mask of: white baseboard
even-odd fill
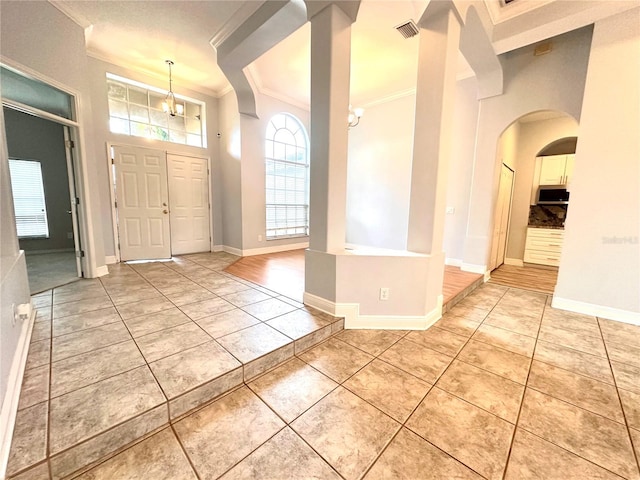
[[[445,265],[457,267],[462,267],[463,263],[464,262],[460,259],[449,258],[445,258]]]
[[[75,251],[74,248],[64,248],[60,249],[52,249],[34,250],[30,250],[24,252],[28,255],[48,254],[55,253],[70,253]]]
[[[524,263],[522,259],[512,258],[505,258],[504,260],[504,264],[509,265],[523,267],[524,265]]]
[[[309,244],[307,241],[302,243],[279,245],[268,247],[263,247],[248,249],[242,249],[226,246],[221,247],[225,252],[244,257],[271,253],[275,253],[293,250],[296,250],[308,248]]]
[[[303,303],[310,306],[335,316],[345,318],[344,329],[377,329],[400,330],[426,330],[442,317],[442,306],[443,298],[441,294],[438,299],[438,306],[426,315],[422,316],[373,315],[360,315],[359,310],[359,304],[336,303],[314,295],[304,292],[303,299]]]
[[[635,312],[623,310],[605,306],[598,305],[567,299],[561,298],[554,296],[552,300],[552,307],[560,309],[617,321],[640,326],[640,312]]]
[[[109,274],[109,271],[107,265],[103,265],[98,267],[97,267],[95,271],[95,276],[98,277],[104,276]]]
[[[487,272],[486,265],[478,265],[474,264],[462,263],[460,268],[464,271],[473,273],[482,274],[484,275]]]
[[[6,470],[8,462],[11,443],[21,390],[22,383],[30,342],[31,335],[35,319],[36,313],[35,309],[32,309],[29,320],[24,323],[18,342],[11,366],[7,384],[7,388],[5,397],[2,403],[2,408],[0,412],[0,479],[5,478]]]
[[[222,245],[213,245],[212,248],[212,252],[220,252],[224,251],[224,246]]]
[[[279,245],[268,247],[262,247],[242,250],[242,255],[244,256],[263,255],[261,254],[275,253],[294,250],[305,249],[309,247],[309,242],[300,242],[302,243],[291,244]]]
[[[228,246],[226,246],[226,245],[222,247],[222,250],[227,253],[238,256],[244,256],[242,255],[242,251],[243,250]]]
[[[105,256],[105,261],[106,265],[109,265],[118,263],[115,255],[111,256]]]

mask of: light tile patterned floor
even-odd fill
[[[428,332],[378,331],[343,331],[264,374],[246,382],[232,392],[166,427],[81,475],[83,479],[341,479],[529,479],[640,479],[640,327],[552,309],[546,295],[486,283],[443,317]],[[220,326],[207,320],[201,326],[214,337],[206,340],[188,329],[149,344],[154,347],[134,355],[130,345],[149,334],[145,322],[136,322],[139,335],[122,341],[118,329],[105,330],[89,340],[92,346],[118,341],[131,366],[149,354],[158,364],[176,355],[172,337],[184,337],[189,346],[177,356],[193,351],[197,372],[213,369],[224,359],[201,359],[198,352],[222,332],[232,339],[219,345],[246,359],[260,354],[261,342],[236,343],[237,333],[278,327],[261,306],[253,309],[264,321],[207,305],[208,318],[220,315]],[[47,410],[54,412],[54,398],[48,403],[47,376],[48,352],[38,344],[46,341],[43,328],[30,353],[29,387],[17,427],[28,430],[29,444],[17,445],[20,461],[27,455],[35,463],[47,448]],[[198,265],[187,265],[194,283],[207,282],[206,290],[224,289],[223,299],[233,305],[250,297],[236,295],[247,290],[225,279],[208,280]],[[142,310],[159,308],[149,321],[166,332],[189,323],[177,315],[169,316],[155,297]],[[128,371],[147,391],[144,397],[151,413],[157,396],[140,367]],[[96,329],[108,328],[110,315],[106,312],[82,320]],[[70,346],[63,344],[52,352],[60,360],[82,358],[82,351],[70,356]],[[27,478],[48,478],[46,464],[39,464]],[[112,359],[107,373],[96,373],[97,377],[116,375],[118,360]],[[311,323],[302,313],[300,330],[280,333],[295,336]],[[186,280],[174,278],[192,291],[198,290]],[[111,410],[94,415],[118,416],[123,413]],[[269,342],[278,347],[278,335],[268,335]],[[118,282],[106,282],[110,296]],[[310,324],[322,328],[322,315]],[[52,389],[72,389],[51,382]],[[166,289],[176,287],[158,277]],[[80,433],[70,427],[66,438]],[[159,370],[172,371],[172,361]],[[276,315],[289,315],[284,307]]]

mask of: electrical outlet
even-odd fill
[[[69,239],[73,239],[73,232],[67,232],[67,238]]]
[[[390,289],[386,287],[381,287],[380,290],[379,300],[385,301],[389,299]]]
[[[455,207],[451,206],[447,206],[449,207],[446,207],[446,214],[454,214],[455,212]]]
[[[263,237],[260,233],[258,236],[258,241],[261,242],[262,242],[263,238]]]

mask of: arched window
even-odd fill
[[[287,113],[279,113],[272,117],[266,129],[265,154],[266,186],[266,238],[270,239],[295,236],[303,236],[308,235],[309,223],[308,218],[309,196],[309,169],[308,138],[305,128],[297,118]]]

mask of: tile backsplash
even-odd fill
[[[567,213],[568,205],[531,205],[530,208],[528,224],[529,226],[552,227],[563,227]]]

